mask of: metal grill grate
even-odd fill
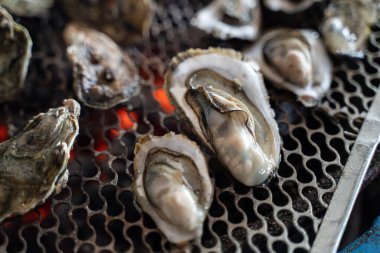
[[[16,216],[6,220],[0,226],[0,252],[126,252],[166,252],[173,248],[162,235],[148,216],[144,214],[134,200],[131,188],[133,177],[133,152],[136,139],[145,134],[161,135],[169,131],[185,133],[194,139],[187,124],[180,124],[162,98],[163,74],[171,58],[178,52],[193,47],[221,46],[242,49],[248,44],[237,41],[220,42],[189,26],[189,21],[195,12],[210,1],[180,0],[160,0],[150,39],[126,49],[139,67],[143,83],[143,93],[127,105],[104,111],[90,109],[83,106],[80,121],[80,133],[74,147],[69,165],[70,176],[68,186],[44,204],[22,216]],[[209,164],[215,180],[215,197],[204,225],[204,232],[201,240],[193,245],[192,252],[289,252],[300,253],[309,251],[317,235],[319,225],[326,211],[354,142],[379,85],[380,45],[380,24],[373,29],[365,59],[361,61],[347,60],[335,60],[334,79],[331,90],[319,108],[306,109],[296,102],[292,94],[275,89],[267,82],[272,103],[283,140],[282,161],[277,175],[267,186],[248,188],[230,178],[216,159],[210,156]],[[52,106],[58,106],[65,97],[72,97],[72,79],[60,33],[67,19],[56,5],[47,20],[21,19],[16,20],[29,28],[34,41],[33,56],[27,80],[27,89],[23,101],[1,104],[0,109],[0,127],[11,136],[32,116]],[[316,28],[322,17],[322,7],[314,6],[311,10],[289,17],[264,11],[266,27],[285,25],[293,27],[301,20],[304,27]]]

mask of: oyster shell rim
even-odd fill
[[[304,11],[308,9],[313,5],[317,3],[324,1],[322,0],[303,0],[303,1],[299,3],[295,3],[288,0],[263,0],[263,5],[264,3],[265,7],[272,11],[277,12],[282,12],[288,14],[293,14]]]

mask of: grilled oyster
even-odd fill
[[[74,87],[77,98],[90,107],[101,109],[108,109],[118,104],[129,100],[140,92],[139,78],[137,69],[133,62],[109,37],[104,34],[77,24],[73,23],[67,26],[64,32],[64,37],[67,44],[70,45],[67,50],[68,57],[73,66],[74,78]]]
[[[300,12],[312,6],[313,4],[317,2],[321,2],[323,0],[264,0],[264,2],[265,6],[273,11],[281,11],[288,14],[291,14],[295,13]]]
[[[245,51],[245,55],[254,59],[259,63],[265,77],[272,81],[276,86],[289,90],[297,95],[299,100],[306,106],[315,106],[319,100],[323,97],[330,87],[332,79],[332,65],[317,32],[310,30],[302,30],[278,29],[267,33],[261,37],[257,43]]]
[[[169,70],[166,74],[166,89],[171,99],[176,106],[182,118],[189,121],[195,132],[206,145],[216,154],[219,159],[229,170],[234,177],[248,186],[257,185],[263,183],[278,165],[280,161],[280,148],[281,142],[277,124],[274,119],[274,114],[267,100],[267,93],[257,64],[252,61],[244,61],[242,55],[232,50],[210,48],[206,50],[189,50],[178,55],[173,59]]]
[[[155,11],[155,4],[150,0],[120,0],[106,1],[94,0],[90,1],[82,0],[64,0],[63,2],[67,15],[74,21],[79,22],[94,28],[106,34],[118,43],[131,43],[141,39],[141,37],[145,37],[148,35]]]
[[[36,16],[40,16],[45,15],[52,6],[54,2],[54,0],[0,0],[0,4],[8,8],[9,8],[10,12],[19,16],[31,17]]]
[[[0,102],[1,102],[13,99],[23,87],[25,78],[27,71],[31,54],[32,41],[28,32],[24,27],[14,21],[12,17],[5,9],[0,6]]]
[[[333,54],[350,56],[351,57],[360,58],[364,57],[363,50],[366,45],[366,41],[370,33],[370,25],[377,21],[379,15],[380,1],[376,0],[354,0],[350,1],[336,0],[331,2],[325,12],[325,17],[320,30],[323,35],[326,46]]]
[[[213,186],[209,177],[207,163],[203,155],[198,146],[183,135],[175,135],[173,132],[161,137],[146,136],[140,139],[135,148],[135,157],[134,161],[135,177],[133,190],[138,202],[144,211],[148,213],[153,219],[160,230],[165,234],[169,241],[180,244],[200,237],[203,230],[203,222],[211,203],[213,194]]]
[[[198,12],[191,22],[195,26],[211,34],[216,37],[224,40],[234,38],[248,40],[254,40],[257,36],[259,32],[261,24],[261,11],[259,1],[255,0],[214,0],[210,5]]]
[[[63,185],[67,180],[68,174],[66,167],[69,157],[69,152],[78,133],[78,119],[80,112],[80,107],[78,103],[71,99],[63,101],[64,106],[52,109],[45,113],[41,113],[34,117],[17,135],[6,141],[0,144],[0,152],[1,156],[0,165],[0,221],[14,213],[25,213],[46,199],[55,190],[59,191]]]

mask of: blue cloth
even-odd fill
[[[353,242],[351,243],[347,246],[341,251],[338,253],[380,253],[380,216],[378,217],[377,217],[372,227],[362,235]]]

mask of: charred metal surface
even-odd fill
[[[195,136],[189,132],[189,126],[179,124],[178,119],[172,113],[172,108],[162,99],[160,104],[157,99],[162,95],[163,74],[172,56],[191,47],[221,46],[242,49],[249,45],[238,41],[219,41],[190,26],[189,22],[194,13],[211,1],[169,0],[157,1],[157,13],[150,31],[150,38],[137,45],[125,48],[138,67],[143,86],[141,96],[127,104],[103,111],[82,107],[80,122],[80,130],[69,165],[70,176],[67,187],[60,193],[26,215],[9,218],[0,224],[0,252],[156,252],[169,251],[172,247],[150,219],[135,202],[131,189],[133,174],[133,152],[136,139],[146,134],[162,135],[170,131],[188,134],[195,141]],[[269,93],[283,140],[282,161],[276,177],[271,180],[267,186],[249,188],[232,179],[225,171],[215,157],[209,156],[209,163],[215,182],[214,199],[204,225],[204,232],[200,241],[193,244],[193,252],[293,252],[297,253],[309,251],[317,235],[319,225],[324,216],[352,147],[380,83],[379,73],[380,57],[380,25],[376,24],[373,28],[365,58],[360,60],[334,59],[334,77],[331,89],[318,108],[304,108],[291,93],[278,90],[268,82]],[[26,83],[27,89],[21,101],[0,104],[0,137],[4,139],[15,134],[31,116],[59,104],[65,97],[73,97],[72,74],[67,60],[61,34],[67,20],[58,5],[52,8],[49,19],[16,19],[29,29],[34,42],[33,53]],[[321,19],[320,9],[295,15],[294,20],[282,14],[271,14],[264,22],[265,28],[283,25],[294,26],[297,20],[304,20],[304,27],[316,28]]]

